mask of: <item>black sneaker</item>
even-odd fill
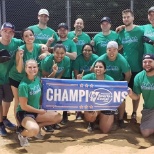
[[[92,132],[94,129],[94,123],[89,122],[88,125],[87,130],[89,131],[87,132]]]
[[[118,124],[120,128],[125,128],[124,120],[123,119],[119,119],[121,120],[118,120]]]
[[[137,123],[136,116],[137,118],[136,112],[133,112],[131,116],[131,121],[129,122],[133,123]]]
[[[66,125],[68,121],[68,119],[61,119],[63,120],[59,123],[62,125]]]
[[[83,116],[82,112],[78,111],[76,113],[76,120],[82,120],[83,118]]]
[[[56,124],[52,125],[52,126],[54,130],[59,130],[61,128],[60,125]]]
[[[48,126],[44,126],[43,129],[47,132],[54,132],[54,130],[52,126],[50,125]]]

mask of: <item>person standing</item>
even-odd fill
[[[77,55],[77,51],[76,44],[73,42],[75,41],[73,41],[67,37],[68,33],[68,27],[66,23],[61,23],[58,25],[58,29],[57,32],[58,30],[59,39],[58,43],[62,43],[65,46],[66,50],[66,56],[68,56],[70,58],[71,62],[70,73],[67,77],[64,78],[66,79],[72,79],[72,75],[73,67],[72,65],[74,60],[76,59]],[[63,125],[65,125],[66,124],[68,120],[67,111],[63,111],[63,119],[61,123]]]
[[[45,44],[49,47],[53,47],[57,41],[58,40],[58,36],[56,32],[54,30],[47,26],[47,24],[49,20],[49,14],[48,10],[44,9],[40,9],[38,13],[38,17],[39,23],[36,25],[29,26],[30,29],[33,30],[35,37],[35,43],[44,44]]]
[[[82,48],[84,44],[89,43],[90,43],[91,40],[89,35],[84,32],[83,31],[84,27],[84,23],[83,19],[79,18],[75,20],[74,27],[75,28],[74,31],[70,31],[68,34],[68,38],[72,40],[76,43],[77,51],[77,55],[80,55],[82,52]]]
[[[128,93],[131,99],[132,98],[133,100],[137,100],[139,99],[141,94],[142,94],[144,102],[143,106],[141,122],[140,127],[141,135],[142,133],[143,137],[147,137],[153,134],[154,134],[154,105],[153,101],[154,91],[154,54],[145,54],[143,57],[142,65],[144,70],[140,72],[135,76],[134,81],[133,92],[131,88],[129,88],[129,93]]]
[[[93,40],[91,42],[92,45],[94,45],[95,53],[99,56],[100,56],[106,53],[106,47],[108,42],[111,41],[117,41],[118,39],[118,35],[115,31],[111,30],[111,19],[108,17],[103,17],[100,22],[100,24],[102,31],[94,36]]]
[[[9,84],[9,72],[13,64],[13,62],[15,58],[15,54],[18,47],[19,46],[23,44],[22,40],[14,38],[13,39],[15,32],[15,26],[12,24],[8,22],[5,22],[2,26],[0,31],[1,35],[0,40],[0,53],[4,52],[5,53],[4,56],[7,52],[10,57],[8,60],[9,61],[0,62],[0,101],[0,135],[2,136],[6,136],[7,134],[7,132],[5,128],[12,130],[16,130],[16,126],[7,119],[7,115],[10,107],[10,104],[13,100],[13,96],[12,92],[11,87]]]
[[[142,38],[144,34],[142,29],[139,27],[133,24],[134,18],[134,12],[129,9],[127,9],[122,11],[122,19],[125,26],[125,28],[120,32],[119,33],[118,41],[119,45],[122,45],[123,51],[122,55],[125,57],[129,64],[131,69],[132,75],[129,83],[129,87],[133,88],[134,76],[135,78],[136,74],[142,70],[142,59],[144,51],[143,43],[143,39]],[[139,101],[140,100],[132,100],[133,107],[133,111],[131,115],[131,122],[137,122],[136,119],[136,112],[138,107]]]

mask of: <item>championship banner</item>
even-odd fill
[[[75,111],[79,111],[108,110],[116,110],[124,100],[126,97],[128,93],[128,85],[126,81],[119,81],[91,80],[82,80],[60,79],[54,79],[42,78],[43,89],[42,100],[42,108],[48,110],[55,110],[71,111],[71,110]]]

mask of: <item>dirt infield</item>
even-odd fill
[[[122,153],[129,154],[135,153],[142,154],[146,154],[144,153],[153,154],[154,152],[154,146],[153,148],[154,140],[154,136],[147,138],[142,137],[139,130],[139,126],[143,101],[141,98],[140,104],[137,115],[138,115],[138,124],[134,125],[130,124],[129,121],[132,108],[131,100],[127,97],[126,106],[126,110],[128,114],[128,118],[125,122],[126,128],[122,129],[114,127],[110,134],[103,134],[97,129],[92,133],[88,133],[86,129],[87,125],[84,121],[76,121],[75,118],[74,111],[69,117],[69,121],[67,125],[62,127],[60,130],[55,130],[54,133],[46,133],[42,131],[44,135],[44,140],[37,140],[33,138],[29,141],[31,146],[24,148],[20,146],[17,138],[17,134],[13,132],[8,131],[9,135],[4,138],[0,137],[0,154],[20,154],[24,153],[33,154],[58,154],[62,153],[67,154],[90,154],[95,153],[100,154],[104,153],[105,154],[124,154]],[[15,122],[13,115],[13,102],[9,112],[9,119]]]

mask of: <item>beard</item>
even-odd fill
[[[154,71],[154,67],[152,67],[148,69],[144,68],[144,70],[148,73],[152,73],[150,72]]]

